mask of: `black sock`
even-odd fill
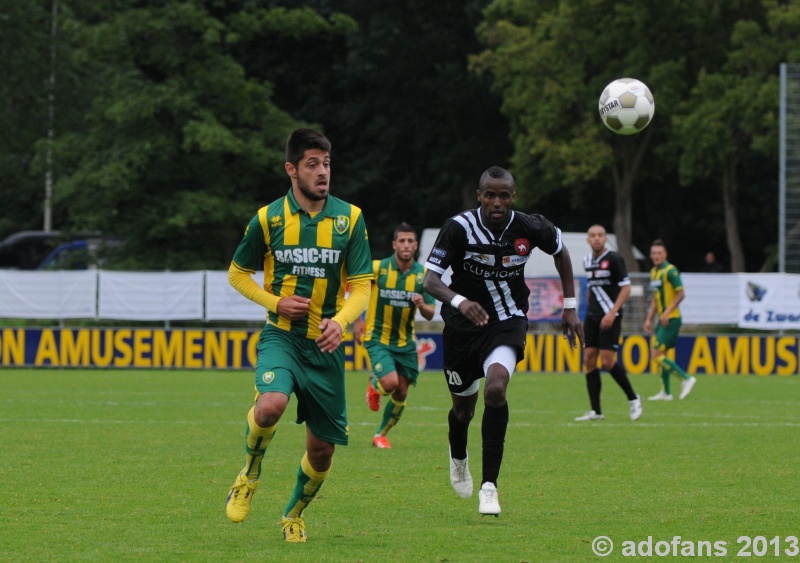
[[[628,378],[626,370],[617,361],[609,372],[617,383],[625,393],[629,401],[636,399],[637,397]]]
[[[588,393],[589,395],[591,408],[598,414],[602,413],[600,402],[600,396],[602,384],[600,374],[600,370],[596,368],[586,374],[586,380]]]
[[[464,460],[467,456],[467,443],[469,423],[460,423],[451,408],[448,415],[449,431],[448,435],[450,447],[450,454],[453,459]]]
[[[504,442],[509,419],[508,403],[500,407],[485,406],[482,422],[483,456],[482,464],[483,475],[482,482],[490,482],[496,485],[504,452]]]

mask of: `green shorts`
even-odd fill
[[[419,372],[419,361],[416,349],[416,346],[403,348],[399,348],[385,345],[378,342],[367,341],[364,345],[368,353],[373,373],[379,379],[392,372],[396,372],[416,385]]]
[[[314,340],[295,335],[268,324],[263,330],[259,339],[255,372],[255,383],[258,393],[279,392],[289,396],[294,393],[297,399],[297,424],[305,422],[312,433],[319,439],[336,444],[347,445],[349,432],[346,405],[344,369],[344,346],[340,346],[334,353],[323,353]]]
[[[676,347],[678,337],[682,322],[682,318],[670,318],[667,327],[662,326],[660,322],[657,321],[655,332],[655,338],[654,349],[665,350],[671,349]]]

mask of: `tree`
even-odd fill
[[[83,69],[84,91],[92,97],[83,128],[61,133],[57,140],[57,156],[63,167],[55,190],[60,209],[69,211],[69,224],[82,228],[116,234],[127,242],[124,256],[117,256],[116,267],[184,269],[227,266],[244,225],[257,206],[266,203],[264,186],[286,186],[283,151],[289,131],[302,124],[272,103],[272,85],[265,80],[248,75],[233,55],[242,37],[269,24],[268,11],[257,9],[246,11],[215,4],[216,16],[204,2],[171,0],[157,4],[130,2],[130,7],[107,12],[99,19],[88,13],[75,13],[68,23],[76,49],[75,63]],[[285,29],[283,33],[303,33],[301,17],[294,28]]]
[[[7,0],[0,8],[0,57],[3,79],[0,83],[0,143],[0,198],[4,212],[0,217],[0,233],[10,233],[19,230],[40,229],[42,225],[42,201],[44,189],[44,177],[36,173],[32,166],[36,142],[47,134],[47,118],[48,78],[51,68],[50,50],[53,45],[50,36],[51,16],[51,1]],[[64,50],[57,50],[57,65],[63,61]],[[60,90],[57,95],[65,95],[65,90]]]
[[[568,190],[573,208],[590,205],[602,192],[614,194],[613,228],[630,271],[639,271],[631,250],[633,239],[633,203],[635,185],[642,194],[646,185],[661,186],[677,183],[677,176],[669,167],[682,141],[672,129],[671,118],[679,101],[687,96],[701,68],[717,68],[726,61],[727,39],[734,21],[749,11],[758,11],[761,2],[739,2],[735,7],[712,1],[689,3],[670,1],[659,3],[657,18],[651,16],[652,4],[581,0],[573,2],[525,2],[497,0],[490,5],[480,34],[488,48],[472,61],[474,70],[493,74],[495,89],[503,95],[503,110],[510,120],[514,146],[513,167],[530,200],[536,201],[556,190]],[[596,101],[603,87],[614,78],[635,77],[648,84],[656,99],[656,115],[653,122],[644,132],[632,137],[621,137],[604,130],[596,113]]]
[[[101,2],[65,0],[59,2],[55,101],[55,227],[63,231],[99,230],[124,237],[129,246],[117,268],[225,268],[253,209],[286,192],[289,185],[283,170],[283,148],[288,131],[301,124],[320,127],[334,144],[334,193],[364,208],[375,253],[389,252],[391,231],[403,219],[420,228],[440,226],[446,218],[474,203],[478,175],[490,165],[509,167],[517,178],[517,207],[551,216],[564,230],[583,230],[600,221],[616,233],[623,253],[662,237],[681,266],[702,263],[698,243],[755,262],[776,237],[769,229],[749,229],[744,238],[731,235],[737,225],[774,223],[777,125],[775,120],[777,62],[797,60],[796,0],[676,1],[654,3],[617,3],[606,0],[445,0],[438,2],[375,3],[370,0],[310,0],[301,7],[289,0],[182,0]],[[10,24],[0,29],[6,103],[0,109],[0,195],[3,199],[0,234],[40,226],[46,149],[51,2],[8,0],[0,10]],[[604,85],[625,75],[647,82],[656,97],[656,118],[644,132],[626,139],[603,128],[595,104]],[[627,255],[631,272],[640,267]]]
[[[726,237],[733,272],[745,272],[746,268],[739,217],[741,213],[738,203],[743,164],[748,163],[748,154],[777,155],[777,141],[779,88],[778,67],[781,62],[797,58],[798,53],[790,51],[800,35],[800,3],[764,2],[766,10],[760,17],[738,21],[732,30],[727,60],[716,72],[703,70],[676,120],[684,141],[680,159],[681,181],[686,184],[699,180],[717,185],[723,201]]]
[[[435,3],[416,0],[401,3],[348,0],[335,3],[340,17],[350,17],[356,26],[337,36],[294,37],[257,35],[243,50],[250,53],[247,69],[275,83],[275,102],[294,116],[321,124],[333,143],[333,191],[363,208],[374,254],[391,252],[391,236],[396,225],[403,219],[419,229],[441,226],[445,219],[468,206],[475,206],[478,176],[491,165],[507,166],[510,149],[507,123],[499,111],[500,99],[490,92],[488,79],[468,72],[466,55],[480,48],[475,32],[487,0],[443,0]],[[320,0],[306,3],[326,19],[331,19],[331,2]]]
[[[476,190],[480,174],[491,165],[507,166],[510,149],[507,124],[499,111],[500,99],[490,92],[488,79],[469,73],[467,56],[480,48],[475,30],[481,19],[481,8],[487,4],[486,0],[443,0],[436,2],[417,0],[401,3],[376,3],[370,0],[351,0],[349,12],[359,24],[359,33],[348,38],[346,64],[341,66],[341,82],[336,81],[336,111],[332,112],[331,127],[343,137],[348,162],[344,172],[354,200],[363,203],[375,250],[391,251],[390,240],[395,226],[403,219],[418,228],[441,226],[445,219],[466,208],[477,206]]]

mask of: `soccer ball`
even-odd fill
[[[599,114],[604,124],[615,133],[623,135],[631,135],[642,131],[652,120],[655,110],[654,99],[648,87],[639,80],[631,78],[622,78],[613,81],[605,87],[599,99]]]

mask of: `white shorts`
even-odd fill
[[[483,365],[484,377],[488,374],[489,367],[493,364],[500,364],[505,368],[509,375],[509,380],[514,372],[517,362],[516,354],[513,348],[509,346],[499,346],[493,350],[485,360]],[[464,391],[452,394],[460,396],[470,396],[478,392],[480,384],[480,380],[475,380],[471,386]]]

